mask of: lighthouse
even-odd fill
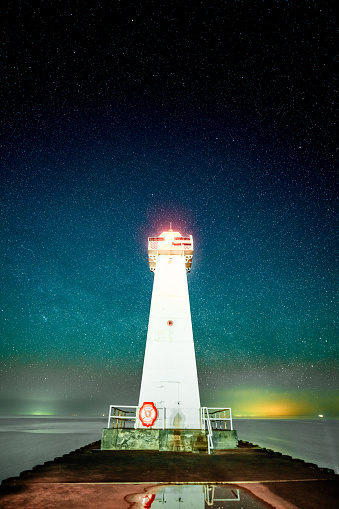
[[[158,416],[152,428],[175,429],[201,429],[200,400],[188,289],[187,274],[191,269],[193,254],[193,240],[192,235],[182,236],[180,232],[170,229],[161,233],[159,237],[148,237],[148,254],[149,268],[154,274],[154,280],[143,369],[139,399],[139,409],[145,402],[152,403],[157,408]]]
[[[171,228],[158,236],[148,238],[148,259],[150,271],[154,273],[154,279],[138,405],[126,405],[122,400],[110,406],[107,427],[102,430],[101,450],[151,450],[155,451],[210,452],[216,449],[228,449],[237,447],[237,435],[232,424],[231,408],[220,408],[201,407],[193,337],[187,277],[187,273],[191,270],[193,255],[193,235],[185,236]]]

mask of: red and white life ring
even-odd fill
[[[157,409],[154,404],[153,402],[144,402],[139,411],[139,418],[143,426],[149,427],[153,426],[154,423],[157,418],[158,414]]]

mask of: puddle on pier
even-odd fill
[[[136,509],[241,509],[266,509],[270,506],[257,499],[245,490],[237,487],[236,485],[213,485],[201,484],[199,485],[181,485],[159,486],[149,489],[143,493],[139,493],[127,498],[128,502],[132,503],[131,508]]]

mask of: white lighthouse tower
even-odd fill
[[[139,408],[146,402],[152,402],[158,410],[158,417],[152,428],[201,429],[200,400],[193,338],[187,279],[186,273],[190,271],[193,257],[193,240],[192,235],[183,237],[180,233],[169,228],[158,237],[149,237],[148,242],[148,254],[150,270],[155,273],[142,378],[140,391]]]
[[[148,238],[148,256],[150,269],[154,274],[154,280],[144,361],[138,405],[133,406],[121,404],[110,405],[107,427],[102,430],[101,450],[142,450],[165,451],[210,452],[215,449],[231,449],[237,447],[237,433],[232,427],[231,408],[212,408],[200,406],[200,401],[187,281],[187,272],[190,272],[193,255],[193,236],[182,236],[180,232],[174,231],[170,229],[162,232],[160,236]]]

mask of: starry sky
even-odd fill
[[[169,227],[193,236],[195,249],[192,270],[188,278],[201,401],[206,406],[231,406],[235,417],[339,417],[337,301],[337,209],[338,187],[336,159],[334,61],[336,43],[335,2],[314,0],[134,1],[45,1],[5,0],[1,8],[1,147],[0,203],[1,207],[0,410],[1,414],[106,415],[110,404],[138,404],[153,279],[147,263],[147,236],[156,236]]]

